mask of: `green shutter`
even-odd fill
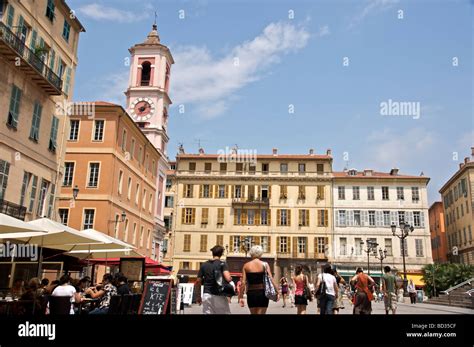
[[[59,120],[57,117],[53,116],[52,119],[51,131],[50,136],[50,140],[49,149],[54,152],[56,149],[57,145],[56,141],[57,137],[58,127]]]
[[[21,97],[22,93],[20,89],[14,85],[13,84],[12,90],[8,119],[8,124],[13,127],[17,129],[19,112]]]
[[[50,194],[48,208],[47,218],[51,218],[52,213],[54,206],[55,190],[55,186],[56,185],[52,184]]]
[[[71,68],[67,67],[66,70],[66,76],[64,88],[64,93],[67,95],[69,95],[70,84],[71,78]]]
[[[19,17],[16,33],[17,31],[17,36],[21,36],[20,35],[22,31],[22,29],[24,25],[24,19],[22,15],[20,15]]]
[[[28,211],[31,212],[34,210],[34,206],[36,198],[37,185],[38,181],[38,177],[34,175],[33,177],[32,186],[30,197],[30,202],[29,206]]]
[[[42,107],[39,103],[40,102],[35,102],[33,115],[32,124],[30,132],[30,138],[36,141],[40,140],[39,139],[39,131],[40,123],[41,119]]]
[[[34,52],[36,47],[34,46],[36,46],[37,36],[37,31],[35,30],[33,30],[32,33],[30,45],[31,50]]]
[[[8,8],[7,21],[7,26],[11,28],[13,26],[14,16],[14,9],[12,5],[10,4]]]
[[[55,59],[55,52],[52,48],[50,58],[50,62],[49,66],[52,71],[54,71]]]

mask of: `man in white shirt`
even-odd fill
[[[338,296],[339,290],[335,276],[332,273],[331,264],[326,264],[323,268],[323,273],[318,275],[316,287],[316,292],[319,297],[320,309],[320,315],[333,314],[333,308],[335,300]]]
[[[73,304],[74,302],[79,303],[81,299],[79,293],[77,293],[76,289],[70,283],[71,279],[69,275],[64,275],[60,278],[59,283],[59,285],[54,289],[51,295],[53,296],[66,297],[70,297],[71,299],[71,303],[70,314],[74,314],[74,308]]]

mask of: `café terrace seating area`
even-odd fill
[[[169,276],[170,269],[136,252],[133,246],[103,233],[91,229],[79,231],[47,218],[43,218],[28,222],[0,213],[0,315],[29,315],[40,316],[44,315],[85,314],[101,308],[106,307],[105,313],[119,315],[134,314],[138,313],[143,291],[144,275],[140,280],[128,279],[120,271],[121,260],[143,260],[143,274]],[[74,294],[60,295],[54,292],[56,288],[61,285],[65,288],[74,288]],[[103,283],[104,273],[111,277],[107,283]],[[123,290],[124,285],[128,290]]]

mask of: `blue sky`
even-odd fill
[[[473,2],[468,0],[422,1],[384,0],[272,1],[268,0],[240,1],[68,0],[70,5],[87,30],[80,38],[78,71],[76,76],[75,101],[102,100],[124,104],[129,68],[124,64],[130,46],[144,40],[154,20],[153,12],[158,10],[158,28],[162,43],[169,46],[175,58],[171,79],[171,98],[173,102],[169,127],[170,143],[169,154],[172,159],[180,142],[188,152],[198,152],[198,140],[208,154],[236,144],[241,148],[255,149],[260,153],[269,153],[274,146],[282,153],[307,153],[309,148],[315,148],[318,154],[332,148],[335,171],[345,167],[386,171],[397,166],[402,173],[419,175],[421,171],[432,179],[429,185],[429,201],[439,200],[439,187],[455,172],[474,144],[473,89]],[[390,100],[398,102],[414,102],[421,107],[420,115],[380,115],[381,103]],[[184,105],[184,113],[177,112],[179,105]]]

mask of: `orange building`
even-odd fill
[[[134,245],[142,255],[153,257],[155,225],[154,211],[156,202],[157,166],[161,156],[153,145],[121,106],[105,102],[94,102],[93,107],[93,115],[71,115],[65,160],[65,171],[59,201],[59,215],[62,223],[80,230],[92,228]],[[79,189],[77,197],[73,197],[74,188]]]
[[[431,239],[432,249],[432,255],[434,263],[444,263],[448,262],[447,254],[448,254],[447,240],[445,231],[444,209],[441,200],[433,203],[429,209],[429,219]]]

